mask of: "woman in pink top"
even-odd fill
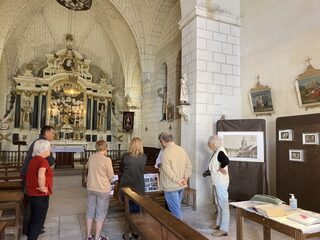
[[[104,221],[108,210],[111,185],[110,183],[114,175],[111,159],[106,156],[107,150],[107,144],[104,140],[100,140],[96,142],[96,148],[97,152],[89,157],[88,164],[87,191],[88,189],[87,214],[87,240],[103,240],[108,239],[100,235],[102,227]],[[96,237],[91,234],[92,224],[94,218],[95,220],[96,224]]]

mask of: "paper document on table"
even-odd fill
[[[287,219],[300,223],[304,225],[308,225],[319,224],[320,222],[320,214],[314,212],[308,211],[306,211],[302,210],[301,212],[297,212],[287,217]]]
[[[251,208],[260,214],[267,217],[280,217],[287,216],[291,214],[293,212],[284,205],[277,205],[261,202],[252,202],[252,203],[249,208]]]

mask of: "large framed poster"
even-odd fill
[[[228,154],[230,160],[233,161],[256,162],[264,162],[264,133],[261,131],[246,131],[242,132],[236,131],[219,131],[218,133],[223,139],[223,144]]]

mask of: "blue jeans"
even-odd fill
[[[138,213],[140,212],[140,208],[139,205],[138,205],[134,202],[130,200],[129,201],[129,209],[130,213]]]
[[[182,218],[181,203],[183,196],[183,189],[178,190],[169,192],[164,192],[165,199],[169,208],[170,212],[177,218],[181,220]]]
[[[217,204],[218,211],[217,215],[216,224],[220,226],[220,230],[227,232],[228,232],[230,217],[229,207],[228,196],[228,185],[213,185],[214,192],[216,204]]]

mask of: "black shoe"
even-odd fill
[[[139,238],[138,234],[134,233],[131,234],[134,239],[138,239]]]
[[[39,235],[43,235],[45,232],[46,231],[42,229],[39,234]]]

